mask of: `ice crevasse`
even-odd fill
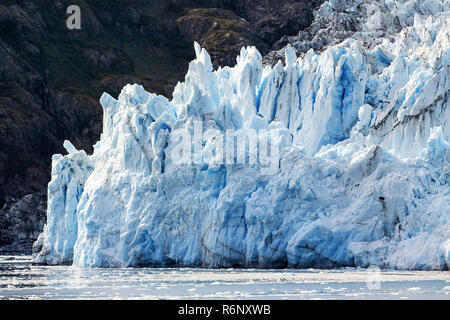
[[[72,264],[84,267],[183,266],[213,267],[302,268],[310,267],[325,268],[379,265],[383,268],[441,270],[450,268],[450,112],[448,105],[450,70],[450,13],[443,12],[415,22],[398,34],[394,43],[387,40],[371,48],[354,39],[349,39],[320,53],[311,50],[299,58],[290,46],[285,49],[286,60],[273,66],[263,66],[261,54],[253,47],[243,48],[235,66],[214,70],[207,52],[195,43],[196,59],[191,62],[184,82],[176,85],[172,100],[147,92],[139,85],[126,85],[117,100],[106,93],[100,100],[104,110],[103,132],[91,155],[75,149],[69,142],[64,143],[69,154],[53,156],[52,177],[48,190],[48,220],[43,233],[35,244],[35,262],[50,264]],[[267,173],[259,161],[241,163],[222,161],[225,135],[262,132],[276,136],[267,144],[279,152],[274,170]],[[172,157],[181,149],[194,159],[181,164]],[[200,130],[202,138],[186,148],[186,137]],[[249,143],[246,154],[261,154],[260,149]]]

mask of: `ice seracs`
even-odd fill
[[[69,263],[86,267],[176,266],[230,267],[235,266],[268,268],[285,267],[328,267],[377,265],[386,268],[413,269],[449,269],[450,214],[449,121],[448,95],[450,86],[449,11],[440,12],[446,3],[428,0],[420,17],[414,18],[411,25],[402,25],[395,39],[378,39],[376,44],[369,46],[357,37],[329,47],[321,53],[311,50],[299,58],[293,47],[287,46],[285,62],[263,67],[261,54],[254,48],[242,48],[235,67],[213,70],[209,54],[195,43],[196,59],[190,64],[185,81],[176,85],[172,100],[149,93],[137,85],[126,85],[117,100],[105,93],[100,100],[104,110],[103,132],[90,157],[66,142],[67,156],[54,155],[52,177],[49,187],[48,221],[40,241],[41,249],[35,258],[36,262],[52,264]],[[264,171],[261,155],[272,147],[274,171]],[[388,18],[378,15],[367,22],[372,29]],[[335,10],[341,1],[329,1],[320,10]],[[410,1],[394,5],[406,13]],[[240,155],[237,144],[247,142]],[[398,18],[409,22],[410,14]]]
[[[301,54],[306,53],[309,49],[324,50],[329,47],[340,43],[349,38],[357,39],[365,48],[373,48],[385,40],[395,41],[397,34],[403,29],[419,24],[430,16],[450,11],[450,2],[446,0],[330,0],[324,2],[316,12],[315,17],[310,27],[300,31],[297,35],[283,37],[276,46],[283,48],[286,42],[293,46]],[[268,54],[265,60],[271,61],[283,54],[285,48]]]
[[[39,263],[58,264],[68,263],[73,257],[73,250],[77,237],[78,224],[77,207],[84,190],[86,180],[92,172],[93,168],[93,162],[90,157],[83,151],[78,151],[69,141],[65,141],[64,146],[69,153],[67,156],[54,155],[52,159],[52,179],[48,187],[47,224],[45,225],[43,233],[33,247],[33,251],[40,249],[39,254],[35,257],[35,261]]]

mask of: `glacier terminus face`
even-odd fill
[[[48,220],[43,233],[35,244],[35,262],[47,264],[72,264],[83,267],[191,266],[195,267],[322,268],[378,266],[384,268],[424,270],[447,270],[450,266],[450,111],[448,105],[450,82],[450,6],[448,1],[424,0],[417,12],[407,15],[411,1],[398,1],[400,28],[395,37],[381,36],[376,43],[367,43],[367,35],[350,37],[321,51],[310,50],[300,55],[289,45],[283,51],[285,59],[273,65],[263,65],[260,53],[254,47],[242,48],[235,66],[213,70],[210,55],[195,43],[196,59],[190,63],[184,82],[176,85],[172,100],[147,92],[139,85],[126,85],[117,100],[105,93],[100,101],[104,111],[103,132],[91,155],[75,149],[69,141],[64,144],[69,154],[53,156],[52,179],[48,188]],[[364,26],[366,32],[374,32],[390,18],[384,13],[373,9]],[[336,14],[347,1],[329,0],[318,10],[318,15]]]

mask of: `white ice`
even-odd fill
[[[329,267],[378,265],[383,268],[441,270],[450,268],[450,170],[449,166],[450,114],[448,103],[450,71],[450,13],[433,11],[436,0],[427,0],[428,11],[415,18],[412,26],[405,26],[393,42],[385,40],[371,47],[364,46],[361,40],[349,39],[320,53],[311,50],[303,57],[297,59],[294,48],[286,48],[286,65],[263,66],[261,54],[253,47],[243,48],[234,68],[225,67],[214,71],[208,53],[195,43],[196,59],[190,63],[186,79],[175,88],[172,100],[147,92],[139,85],[126,85],[117,100],[105,93],[100,100],[104,110],[103,133],[91,157],[66,143],[69,154],[54,156],[49,194],[48,221],[40,241],[44,245],[34,261],[51,264],[71,263],[85,267],[177,266],[229,267],[236,266],[265,268],[286,267]],[[218,155],[226,130],[242,133],[260,130],[276,131],[278,139],[270,142],[281,154],[274,173],[266,174],[260,164],[235,165],[223,163]],[[191,148],[186,149],[183,132],[195,133],[199,120],[206,140],[193,143],[198,150],[192,163],[181,164],[172,156],[179,150],[191,152]],[[341,1],[329,1],[322,11],[331,10]],[[373,28],[381,17],[374,17],[368,27]]]

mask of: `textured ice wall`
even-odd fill
[[[85,181],[93,171],[93,164],[91,157],[87,156],[85,152],[76,150],[69,141],[65,141],[64,146],[69,154],[66,156],[58,155],[54,155],[52,159],[52,179],[48,187],[48,194],[47,223],[44,228],[43,232],[33,247],[40,246],[40,253],[34,258],[37,263],[62,264],[72,261],[73,257],[73,249],[77,236],[77,207],[84,190]]]
[[[91,158],[72,149],[67,157],[55,156],[52,181],[49,187],[48,223],[42,237],[46,242],[36,261],[53,264],[73,262],[77,266],[200,266],[295,267],[378,266],[405,269],[444,269],[449,267],[450,203],[449,141],[450,136],[448,103],[450,51],[449,46],[449,13],[443,13],[425,18],[416,18],[413,26],[400,31],[394,43],[387,40],[368,50],[358,40],[350,39],[321,53],[310,51],[302,58],[297,58],[293,48],[286,49],[286,64],[279,63],[273,67],[263,67],[260,54],[253,48],[243,48],[234,68],[222,68],[214,72],[208,53],[195,44],[197,59],[190,64],[185,81],[175,88],[172,101],[147,92],[139,85],[126,85],[117,100],[106,94],[100,99],[104,110],[104,130]],[[277,133],[269,145],[279,148],[275,171],[267,174],[260,163],[241,165],[220,161],[221,141],[227,131],[241,133],[265,130]],[[179,139],[196,133],[200,121],[204,140],[185,147],[187,140]],[[174,156],[180,149],[190,153],[197,150],[190,163],[180,164]]]

